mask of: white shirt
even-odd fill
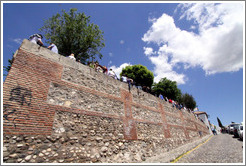
[[[75,57],[70,55],[70,56],[67,57],[71,59],[73,60],[77,60],[76,59]]]
[[[49,45],[51,46],[51,51],[52,51],[58,54],[58,49],[56,45],[54,44]]]
[[[41,38],[39,38],[35,36],[31,39],[30,38],[30,42],[32,42],[36,44],[37,44],[38,41],[42,41]]]
[[[123,82],[127,82],[127,77],[126,76],[122,76],[122,80]]]
[[[109,76],[115,78],[115,73],[111,70],[109,70],[108,73]]]

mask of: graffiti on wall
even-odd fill
[[[25,105],[29,106],[31,105],[32,97],[32,91],[26,88],[24,88],[20,86],[15,86],[10,92],[10,96],[9,100],[12,101],[18,102],[19,104],[23,106]],[[8,104],[3,104],[3,116],[4,120],[5,120],[13,124],[13,125],[16,129],[16,120],[22,118],[26,118],[22,116],[21,117],[21,112],[17,110],[15,106]],[[28,117],[28,114],[27,115]]]
[[[17,86],[11,90],[10,95],[11,97],[8,99],[11,101],[15,101],[21,104],[22,105],[26,105],[30,106],[32,98],[32,91],[26,88],[24,88],[20,86]]]
[[[12,105],[7,104],[3,104],[3,118],[8,121],[13,123],[13,124],[16,129],[16,126],[15,121],[16,117],[13,117],[14,113],[15,115],[17,111],[16,109],[12,109],[11,106]],[[11,115],[12,115],[12,117],[8,117]]]

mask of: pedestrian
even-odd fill
[[[216,135],[217,135],[217,131],[214,129],[212,129],[213,134]]]
[[[50,46],[46,47],[49,49],[54,52],[58,54],[58,50],[57,46],[53,43],[51,43]]]
[[[37,44],[41,46],[43,46],[44,45],[42,41],[43,36],[40,34],[34,34],[30,36],[29,39],[30,42]]]
[[[76,61],[76,58],[75,58],[73,53],[72,53],[67,57],[69,58],[75,61]]]

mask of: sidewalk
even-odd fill
[[[170,161],[174,160],[181,155],[194,148],[208,139],[211,135],[206,135],[208,136],[204,136],[203,138],[190,143],[188,143],[184,145],[170,151],[153,157],[148,158],[142,163],[170,163]]]

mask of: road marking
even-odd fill
[[[204,144],[214,136],[212,134],[207,140],[197,146],[191,150],[185,153],[178,157],[174,160],[169,163],[175,163],[176,162],[184,156],[188,154],[193,151],[199,147]]]

